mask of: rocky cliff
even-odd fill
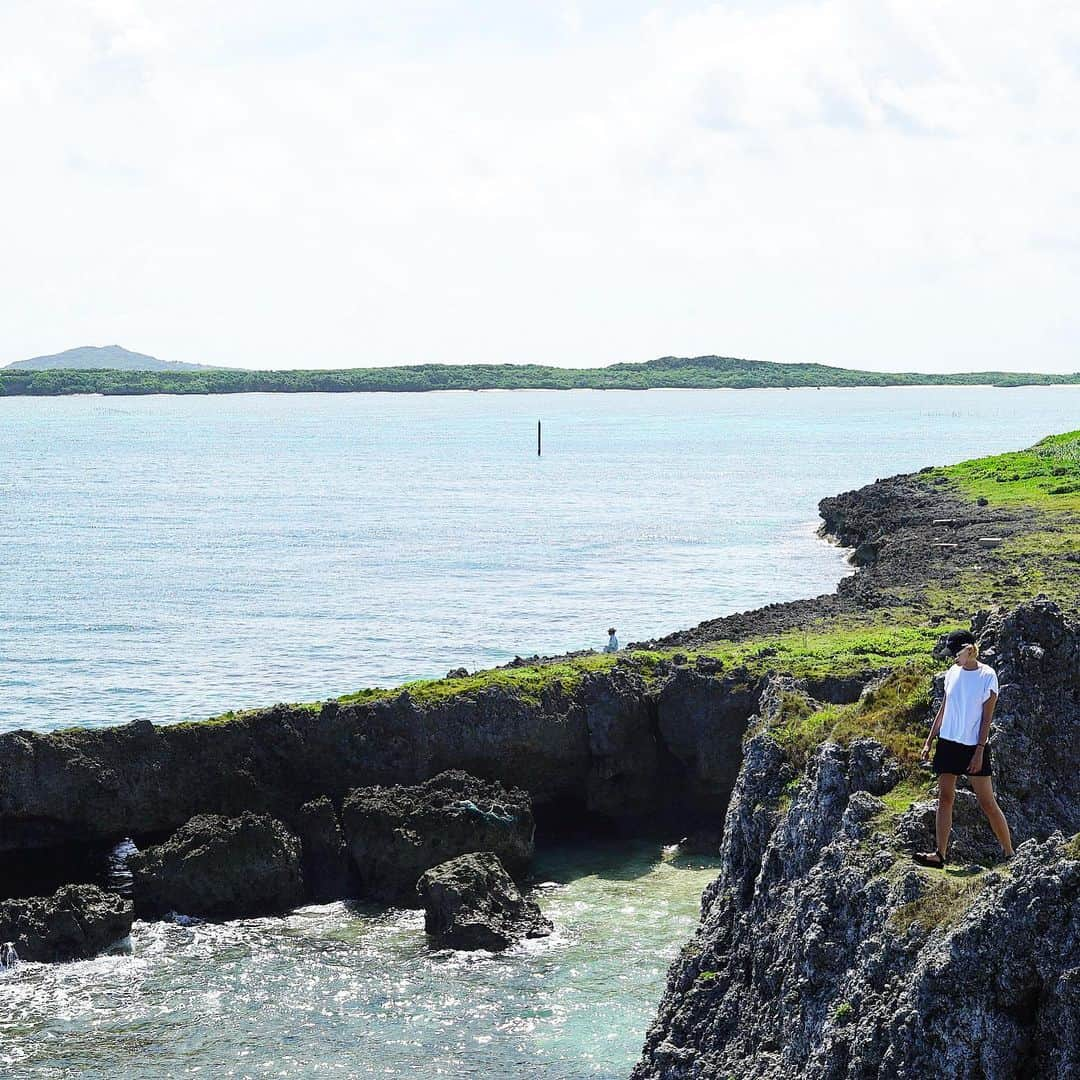
[[[303,804],[324,795],[338,803],[354,787],[417,783],[452,768],[528,790],[536,805],[578,816],[594,813],[614,820],[636,821],[655,813],[721,816],[737,772],[746,720],[757,706],[757,676],[682,668],[676,676],[648,682],[629,660],[567,686],[554,679],[535,700],[494,686],[431,704],[419,704],[407,693],[355,705],[282,706],[220,722],[157,726],[145,721],[108,729],[79,729],[44,735],[21,731],[0,736],[0,854],[114,842],[123,836],[150,837],[169,832],[200,812],[234,816],[249,810],[293,822]]]
[[[962,796],[949,870],[920,870],[910,862],[911,849],[930,843],[931,786],[905,762],[905,743],[927,724],[933,703],[896,692],[897,674],[870,689],[843,714],[824,710],[793,680],[775,679],[763,693],[726,819],[720,874],[703,896],[700,928],[671,969],[668,985],[634,1076],[638,1080],[689,1078],[788,1078],[1072,1077],[1080,1075],[1080,809],[1080,626],[1049,601],[1038,601],[979,617],[974,624],[983,657],[998,670],[1002,690],[992,736],[998,794],[1019,846],[1015,861],[1001,865],[987,825]],[[859,735],[860,726],[888,734],[882,741]]]

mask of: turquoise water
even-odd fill
[[[817,499],[894,472],[1027,445],[1043,434],[1080,425],[1080,387],[681,392],[551,392],[109,398],[0,398],[0,730],[120,723],[140,716],[166,722],[282,700],[305,700],[532,655],[602,645],[612,623],[625,644],[732,611],[830,590],[845,571],[839,552],[814,538]],[[545,453],[536,457],[536,419],[544,421]]]
[[[62,966],[24,965],[0,976],[0,1076],[94,1080],[144,1080],[181,1077],[420,1077],[561,1080],[625,1077],[629,1073],[662,990],[668,964],[697,923],[700,892],[716,871],[702,859],[673,862],[653,846],[638,844],[623,849],[555,850],[539,855],[537,877],[559,883],[533,894],[557,928],[553,937],[526,943],[503,955],[433,951],[425,944],[422,912],[356,913],[339,904],[303,909],[288,917],[189,927],[137,923],[132,938],[133,953]]]

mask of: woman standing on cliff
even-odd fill
[[[933,737],[939,738],[931,767],[938,777],[938,804],[936,816],[936,851],[914,854],[914,860],[920,865],[938,868],[945,867],[958,775],[967,775],[978,802],[1007,858],[1012,858],[1013,848],[1009,827],[994,795],[991,777],[991,761],[987,740],[998,693],[998,680],[994,669],[978,661],[978,650],[973,633],[955,630],[946,638],[946,649],[956,660],[945,676],[945,695],[923,747],[923,761],[929,759]]]

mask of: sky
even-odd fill
[[[888,370],[1080,371],[1080,4],[1042,0],[697,3],[366,0],[2,0],[0,17],[0,364],[79,345],[119,344],[166,359],[244,367],[338,367],[418,363],[510,362],[586,366],[708,354]]]

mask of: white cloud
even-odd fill
[[[330,0],[168,4],[123,0],[9,3],[0,10],[0,167],[3,327],[0,361],[85,343],[119,343],[170,358],[252,366],[335,366],[425,361],[526,361],[593,364],[704,352],[888,368],[1079,369],[1080,210],[1074,196],[1080,92],[1080,11],[1057,2],[741,4],[468,4],[421,0],[392,6]]]

